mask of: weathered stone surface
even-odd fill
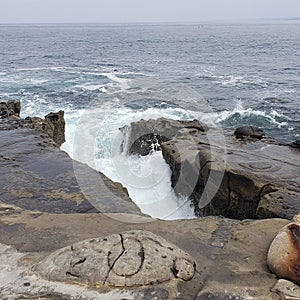
[[[100,238],[96,238],[80,242],[54,252],[35,267],[35,272],[39,275],[48,280],[54,281],[73,282],[92,285],[108,285],[121,287],[128,286],[139,286],[167,282],[174,279],[190,280],[193,278],[195,270],[195,263],[191,257],[176,246],[157,236],[150,232],[135,230],[112,235]]]
[[[5,102],[0,102],[0,118],[6,118],[10,117],[12,118],[14,117],[19,118],[20,114],[21,107],[20,105],[20,101],[14,100],[10,100]]]
[[[244,126],[239,127],[234,131],[234,135],[238,138],[244,139],[245,138],[258,139],[262,139],[265,135],[262,129],[257,127],[246,125]]]
[[[289,281],[288,280],[280,279],[272,289],[272,291],[273,291],[279,294],[280,298],[280,300],[300,300],[300,287]]]
[[[268,270],[266,259],[269,246],[278,231],[289,222],[283,219],[247,220],[241,221],[218,217],[205,217],[192,220],[162,221],[132,214],[108,213],[110,211],[122,211],[119,197],[125,192],[119,185],[115,185],[117,197],[111,204],[112,192],[93,190],[99,174],[95,174],[90,187],[82,188],[76,181],[70,158],[56,147],[53,147],[51,140],[41,135],[40,131],[29,129],[27,121],[11,119],[0,119],[0,167],[1,171],[0,228],[0,273],[0,299],[100,299],[105,300],[136,299],[141,300],[166,299],[170,300],[181,299],[224,299],[238,297],[237,299],[270,299],[279,300],[282,296],[277,289],[271,290],[278,278]],[[32,273],[32,267],[47,259],[52,252],[76,243],[99,236],[119,236],[106,264],[116,270],[109,275],[119,277],[130,271],[138,269],[140,242],[129,238],[128,243],[123,241],[124,248],[129,249],[117,259],[118,255],[123,252],[121,237],[122,231],[147,230],[173,244],[191,256],[196,265],[193,278],[184,271],[186,267],[185,260],[175,260],[172,280],[154,284],[150,286],[118,287],[108,284],[96,286],[50,281],[41,278]],[[230,133],[224,135],[229,141],[229,146],[225,152],[213,137],[214,131],[205,132],[184,127],[176,137],[176,141],[185,145],[186,152],[175,152],[187,160],[190,174],[195,174],[197,183],[199,175],[193,168],[204,162],[203,174],[222,171],[223,151],[227,155],[228,169],[233,175],[231,201],[235,200],[236,208],[240,203],[240,199],[244,199],[259,190],[261,195],[284,191],[283,186],[297,195],[298,180],[299,176],[294,176],[298,150],[260,141],[253,143],[237,141]],[[103,204],[106,214],[94,213],[88,207],[82,206],[78,211],[76,201],[70,201],[71,193],[84,195],[84,199],[98,195],[99,205]],[[79,172],[89,178],[91,169],[79,163]],[[77,261],[73,261],[72,270],[77,272],[83,262],[76,265]],[[127,199],[124,195],[124,212],[132,212],[132,208],[125,205]],[[164,269],[157,265],[157,274],[164,276]],[[199,164],[193,163],[192,154],[198,159]],[[190,145],[186,143],[187,137],[191,138]],[[215,153],[210,153],[211,149],[217,149]],[[262,182],[257,183],[260,175]],[[44,192],[38,192],[41,186]],[[153,246],[151,240],[147,246]]]
[[[227,217],[240,219],[253,218],[281,217],[291,219],[300,209],[300,204],[298,200],[300,196],[300,156],[297,150],[291,148],[270,143],[266,140],[254,142],[236,141],[229,132],[224,132],[224,144],[220,145],[211,141],[208,143],[207,139],[216,140],[219,133],[211,130],[205,134],[189,132],[175,137],[171,140],[161,145],[164,158],[171,168],[172,172],[172,185],[177,193],[189,196],[195,205],[195,210],[198,215],[222,215]]]

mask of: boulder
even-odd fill
[[[272,291],[276,292],[280,297],[280,300],[300,300],[300,287],[297,285],[287,280],[281,279],[278,280],[278,281],[272,289]]]
[[[300,283],[300,275],[299,271],[300,265],[300,225],[297,223],[290,223],[281,229],[272,242],[268,251],[267,260],[268,266],[272,272],[276,274],[280,278],[289,280],[299,285]]]
[[[61,249],[53,253],[37,265],[34,269],[35,273],[44,278],[51,281],[58,281],[92,285],[105,285],[121,287],[144,286],[167,282],[176,279],[187,281],[193,278],[195,270],[195,262],[189,255],[177,247],[151,232],[135,230],[88,240],[76,243]]]
[[[265,135],[262,129],[257,127],[246,125],[247,126],[242,126],[237,128],[234,132],[235,137],[241,139],[247,138],[258,139],[262,139]]]

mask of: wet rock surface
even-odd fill
[[[249,139],[262,139],[265,135],[262,129],[258,127],[250,126],[240,126],[242,127],[238,127],[234,132],[234,136],[235,134],[236,138],[244,139],[248,138]]]

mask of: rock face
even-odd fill
[[[56,113],[49,113],[49,114],[45,116],[45,119],[42,126],[43,131],[48,134],[51,139],[59,146],[65,142],[65,127],[64,112],[60,111]]]
[[[279,145],[268,139],[259,140],[263,137],[263,132],[259,129],[248,126],[238,129],[235,134],[239,136],[248,136],[248,139],[236,140],[231,131],[220,131],[216,129],[208,129],[195,121],[189,122],[180,122],[176,128],[177,121],[162,119],[152,120],[146,121],[142,120],[131,124],[129,134],[130,145],[135,145],[134,141],[138,140],[138,136],[159,132],[161,136],[167,137],[167,141],[159,141],[162,153],[172,172],[171,178],[172,186],[176,193],[190,197],[195,207],[195,211],[198,216],[213,215],[221,215],[226,217],[238,219],[279,217],[291,219],[300,209],[300,204],[298,200],[300,196],[300,157],[297,149]],[[128,152],[135,153],[139,151],[138,146]]]
[[[0,118],[16,117],[19,118],[20,114],[21,107],[20,105],[20,101],[12,100],[5,102],[0,102]]]
[[[14,247],[0,247],[0,299],[69,299],[88,300],[94,299],[113,300],[127,299],[150,300],[156,299],[167,300],[182,299],[186,300],[203,299],[249,299],[257,300],[266,299],[276,300],[280,299],[276,292],[271,292],[271,288],[276,284],[277,278],[271,274],[266,265],[266,255],[270,243],[279,230],[289,222],[282,219],[273,219],[240,221],[214,217],[206,217],[190,220],[165,221],[149,219],[148,222],[126,223],[119,221],[119,214],[114,214],[110,217],[103,214],[50,214],[23,210],[0,202],[0,242]],[[149,285],[131,286],[116,286],[114,282],[103,285],[74,284],[82,279],[74,277],[74,282],[46,280],[32,272],[32,266],[40,266],[49,260],[49,268],[43,274],[51,274],[50,265],[61,271],[66,267],[71,269],[75,274],[82,275],[86,261],[73,265],[85,259],[84,252],[91,248],[89,252],[100,258],[102,254],[91,249],[97,249],[96,236],[108,237],[116,246],[103,247],[98,251],[111,249],[110,263],[116,260],[113,269],[109,275],[110,280],[121,280],[123,276],[115,275],[136,270],[141,259],[138,253],[141,245],[130,238],[123,245],[128,251],[115,260],[123,251],[120,234],[139,230],[147,231],[145,238],[139,234],[138,239],[145,244],[146,251],[153,249],[155,254],[148,252],[149,257],[154,257],[153,267],[157,268],[155,279],[172,278],[168,281]],[[178,267],[184,265],[180,259],[176,264],[175,273],[168,271],[174,265],[169,260],[172,256],[165,246],[186,251],[196,264],[194,275],[190,280],[184,280],[192,275],[176,271],[188,269]],[[161,253],[167,252],[169,258],[159,258],[156,249]],[[65,258],[75,258],[65,265],[60,264]],[[96,260],[91,269],[91,274],[99,265]],[[52,266],[54,253],[61,253]],[[74,245],[73,256],[70,245]],[[103,270],[109,262],[105,260]],[[146,277],[137,280],[145,282]],[[161,267],[154,261],[162,262]],[[187,257],[180,254],[175,257]],[[89,239],[96,241],[88,243]],[[63,252],[61,247],[67,247]],[[85,247],[85,251],[79,252]],[[62,277],[63,273],[58,272]]]
[[[185,281],[193,279],[195,269],[195,264],[192,258],[186,253],[174,245],[157,236],[150,232],[144,231],[130,231],[99,238],[92,239],[80,242],[59,250],[53,253],[35,267],[35,272],[39,275],[48,280],[54,281],[73,282],[91,285],[107,285],[121,287],[126,287],[156,284],[165,282],[175,279],[181,279]]]
[[[164,118],[159,118],[155,120],[151,119],[146,121],[145,120],[141,120],[137,122],[132,122],[129,126],[125,126],[120,129],[124,134],[126,139],[126,146],[124,143],[123,146],[127,149],[122,149],[128,152],[128,154],[136,154],[144,156],[149,154],[152,151],[157,151],[161,150],[160,145],[164,142],[168,141],[176,135],[180,130],[188,128],[192,130],[197,130],[203,132],[208,131],[208,127],[197,120],[188,121],[172,120]]]

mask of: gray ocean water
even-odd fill
[[[23,115],[30,114],[41,115],[55,109],[66,109],[70,110],[85,109],[93,101],[105,104],[117,98],[135,109],[143,109],[160,105],[174,107],[179,106],[193,110],[198,110],[197,96],[191,99],[183,93],[173,101],[172,96],[172,86],[181,85],[199,95],[218,115],[216,122],[225,127],[234,127],[244,123],[263,127],[268,134],[276,138],[287,142],[299,139],[300,129],[299,107],[300,103],[300,23],[276,24],[114,24],[0,25],[0,98],[5,99],[22,99]],[[144,86],[147,80],[155,80],[159,87],[154,91]]]

